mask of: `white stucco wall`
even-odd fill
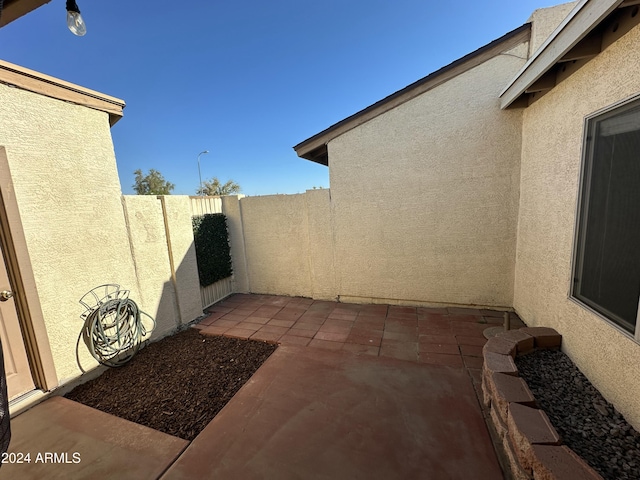
[[[409,302],[495,306],[510,306],[512,302],[521,135],[521,110],[499,111],[498,94],[522,66],[527,55],[528,45],[524,43],[504,55],[499,55],[404,104],[338,137],[328,144],[332,209],[334,219],[336,280],[339,294],[353,301],[395,300]]]
[[[563,347],[572,359],[609,401],[613,402],[616,406],[636,428],[640,428],[640,376],[637,369],[640,364],[640,346],[610,324],[568,299],[571,277],[571,264],[585,116],[632,96],[640,94],[640,77],[636,68],[640,63],[640,28],[636,27],[524,111],[520,203],[514,300],[515,308],[528,325],[555,327],[563,336]]]
[[[121,193],[107,114],[102,112],[0,84],[0,144],[5,146],[30,258],[58,376],[62,381],[80,374],[75,357],[76,340],[82,326],[80,315],[83,309],[77,301],[89,290],[104,283],[116,283],[131,290],[131,298],[138,301],[139,297],[121,201]],[[96,365],[81,342],[81,363],[87,368]]]

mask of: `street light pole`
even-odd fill
[[[208,150],[204,150],[198,154],[198,166],[200,191],[200,195],[203,196],[204,196],[202,180],[201,176],[200,161],[200,156],[203,154],[208,154],[209,152]]]

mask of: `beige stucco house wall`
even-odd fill
[[[572,255],[584,137],[585,117],[630,97],[640,95],[640,78],[637,67],[640,63],[640,27],[636,27],[524,110],[517,254],[514,296],[514,307],[529,325],[554,327],[563,334],[563,348],[593,383],[636,427],[640,426],[640,376],[637,369],[640,364],[640,346],[631,338],[606,321],[569,299]]]
[[[97,366],[83,342],[79,344],[79,363],[76,357],[76,343],[84,322],[79,318],[85,309],[78,302],[84,294],[95,287],[113,282],[130,291],[130,297],[144,311],[157,319],[157,325],[152,338],[165,335],[200,316],[202,312],[192,227],[189,197],[122,197],[110,127],[122,114],[123,102],[5,62],[0,62],[0,111],[0,145],[3,149],[0,168],[3,173],[0,188],[5,204],[8,198],[15,210],[14,221],[8,232],[14,239],[17,254],[24,260],[20,265],[22,275],[32,279],[29,308],[35,317],[38,344],[27,349],[33,358],[38,348],[51,352],[45,359],[46,388],[50,389],[74,379]],[[25,324],[29,319],[22,319],[22,330],[26,333]],[[43,386],[34,377],[36,388]]]
[[[330,166],[330,223],[336,297],[343,301],[399,303],[421,305],[474,305],[486,307],[508,308],[512,305],[521,136],[521,110],[499,111],[499,94],[504,85],[521,69],[528,57],[530,26],[524,25],[474,52],[361,111],[294,147],[300,156]]]
[[[58,376],[60,383],[79,374],[75,353],[75,345],[82,323],[79,317],[83,310],[77,301],[91,288],[107,283],[117,283],[132,290],[132,297],[139,297],[134,271],[130,258],[130,249],[121,202],[121,195],[107,113],[5,85],[0,85],[0,144],[6,148],[7,157],[39,297]],[[82,348],[81,359],[84,365],[91,366],[93,361]]]
[[[544,42],[548,40],[552,33],[567,16],[579,2],[575,1],[551,7],[538,9],[534,11],[528,20],[531,25],[531,37],[529,47],[529,57],[541,47]]]
[[[501,87],[524,63],[528,46],[523,44],[480,65],[334,139],[328,144],[332,206],[335,229],[335,250],[338,288],[341,298],[397,300],[416,302],[494,306],[509,306],[512,302],[519,172],[521,111],[501,112],[497,107],[497,97]]]
[[[553,326],[564,336],[563,348],[603,394],[637,429],[640,425],[640,377],[636,369],[640,362],[640,345],[631,336],[569,298],[578,191],[586,117],[639,94],[640,30],[637,2],[606,0],[582,0],[536,11],[531,15],[531,43],[512,49],[513,57],[497,55],[406,102],[395,102],[393,95],[293,147],[301,157],[329,166],[336,288],[340,299],[352,301],[377,301],[381,299],[407,304],[419,302],[513,307],[529,326]],[[386,104],[392,104],[386,111],[378,112]]]

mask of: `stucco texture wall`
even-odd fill
[[[236,292],[245,293],[250,292],[249,281],[249,275],[246,254],[242,215],[240,204],[240,200],[243,196],[238,195],[234,196],[226,196],[222,197],[222,210],[227,220],[227,226],[229,234],[229,240],[231,257],[233,266],[233,276],[234,288]]]
[[[140,293],[140,307],[156,319],[156,328],[151,337],[152,340],[170,333],[181,325],[188,323],[202,315],[202,308],[191,217],[190,200],[188,196],[165,196],[161,198],[154,195],[126,195],[123,199],[131,246],[131,250]],[[172,261],[176,279],[172,275]]]
[[[309,249],[309,234],[304,194],[298,195],[279,195],[256,197],[247,197],[240,200],[249,278],[249,286],[252,293],[282,294],[297,296],[312,296],[310,276]]]
[[[178,318],[175,322],[185,324],[202,315],[202,306],[200,292],[200,288],[191,214],[190,201],[189,196],[164,196],[163,200],[165,212],[165,218],[169,241],[167,247],[171,256],[174,272],[174,285],[177,302]]]
[[[121,193],[107,114],[0,84],[0,144],[5,146],[28,249],[58,377],[63,381],[80,374],[75,357],[75,343],[83,322],[79,316],[83,310],[77,301],[89,290],[104,283],[116,283],[131,290],[131,297],[136,301],[139,297],[121,201]],[[84,367],[90,367],[96,363],[81,344],[80,357]]]
[[[124,196],[123,198],[129,231],[132,255],[139,286],[140,298],[137,302],[140,307],[155,318],[156,322],[155,336],[162,336],[176,327],[178,323],[178,312],[176,306],[176,296],[171,280],[171,272],[161,203],[156,196]]]
[[[534,54],[578,3],[578,1],[575,1],[551,7],[539,9],[535,10],[528,20],[532,25],[530,48],[530,56]]]
[[[549,326],[557,329],[563,336],[563,349],[609,401],[613,402],[616,406],[636,428],[640,427],[640,376],[637,369],[640,364],[640,346],[610,324],[569,299],[572,254],[585,120],[586,116],[631,96],[640,94],[640,78],[636,69],[640,61],[640,28],[636,27],[525,110],[523,120],[523,136],[519,217],[514,302],[515,307],[526,323],[532,326]]]
[[[249,197],[239,199],[232,197],[223,197],[224,212],[228,219],[235,281],[238,290],[246,292],[310,297],[318,299],[335,299],[332,238],[330,211],[330,195],[328,190],[311,190],[304,194]]]
[[[338,294],[335,283],[334,245],[333,240],[333,229],[330,205],[330,189],[307,190],[305,198],[309,236],[310,271],[313,299],[335,300]]]
[[[336,281],[340,295],[355,300],[371,301],[393,299],[404,303],[455,304],[509,307],[512,303],[521,134],[521,110],[499,111],[499,92],[522,66],[529,46],[525,43],[507,53],[497,56],[402,105],[340,136],[328,143],[332,208],[334,218]]]

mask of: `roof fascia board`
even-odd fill
[[[530,24],[528,23],[515,30],[421,79],[326,129],[293,147],[299,157],[313,160],[311,152],[348,131],[426,92],[471,69],[479,65],[501,53],[511,49],[528,39],[530,35]]]
[[[582,0],[570,13],[522,68],[500,95],[502,110],[508,107],[516,100],[532,85],[560,60],[605,18],[622,4],[625,0]]]
[[[100,93],[32,70],[0,60],[0,83],[9,85],[60,100],[69,102],[102,111],[109,114],[110,123],[112,126],[122,117],[125,104],[123,100]]]
[[[12,22],[43,5],[50,2],[50,0],[13,0],[15,1],[5,0],[0,19],[0,28]]]

